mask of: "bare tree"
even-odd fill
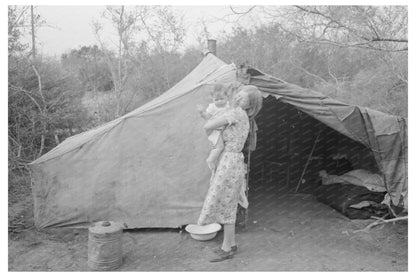
[[[36,57],[36,46],[35,23],[35,17],[33,9],[33,6],[30,6],[31,14],[31,29],[32,45],[32,49],[31,56],[32,54],[32,59],[35,59]]]
[[[25,50],[27,46],[20,41],[20,39],[23,33],[23,29],[26,21],[27,13],[29,6],[8,6],[8,51],[9,56],[13,55],[15,52],[19,52]]]
[[[283,30],[297,37],[299,41],[309,43],[316,43],[327,44],[342,47],[350,47],[382,51],[393,52],[408,51],[408,40],[407,36],[408,26],[408,15],[406,6],[285,6],[281,7],[271,6],[258,6],[256,11],[268,16],[272,22],[280,25]],[[248,12],[252,12],[251,8]]]
[[[109,41],[108,37],[104,38],[103,33],[104,26],[97,22],[93,23],[94,30],[97,40],[105,54],[106,60],[111,73],[114,86],[114,92],[116,104],[116,111],[115,116],[117,117],[126,112],[134,97],[133,93],[127,89],[126,85],[133,71],[134,63],[140,63],[139,58],[135,56],[136,53],[143,51],[143,47],[150,53],[156,53],[163,58],[165,79],[168,87],[171,87],[170,68],[169,70],[168,56],[177,51],[183,41],[185,31],[182,25],[182,18],[176,14],[168,6],[135,6],[131,7],[117,6],[108,6],[103,14],[104,18],[111,23],[111,25],[116,31],[117,42],[113,43],[113,47],[109,46],[105,41]]]
[[[47,132],[47,123],[48,119],[47,112],[47,102],[44,97],[42,85],[42,78],[36,65],[36,28],[43,26],[45,22],[40,16],[34,12],[34,6],[23,6],[19,7],[15,6],[14,8],[9,7],[9,56],[17,49],[13,49],[13,47],[18,48],[19,51],[24,49],[20,46],[16,46],[16,43],[19,44],[19,39],[24,29],[30,26],[30,31],[32,43],[31,51],[30,52],[31,60],[28,59],[29,54],[24,56],[28,64],[35,75],[37,80],[37,92],[29,91],[9,83],[9,89],[12,93],[21,92],[25,95],[34,103],[38,110],[40,121],[38,122],[41,127],[41,131],[39,151],[37,155],[38,157],[42,155],[45,144],[45,136]],[[27,12],[30,8],[30,25],[27,24],[28,19]],[[10,36],[15,36],[15,41],[10,41]],[[17,157],[20,157],[20,151],[19,149]]]
[[[399,83],[394,85],[394,89],[407,85],[408,33],[408,13],[407,6],[255,6],[240,8],[230,6],[230,10],[236,23],[242,17],[255,14],[266,18],[273,25],[277,26],[285,33],[301,44],[323,46],[324,52],[331,56],[330,52],[347,49],[367,51],[373,58],[381,60],[390,70],[392,74],[398,78]],[[325,81],[333,81],[338,91],[343,81],[335,76],[328,58],[326,75],[330,78]],[[308,75],[313,76],[306,68],[301,68],[299,63],[290,61],[291,65]],[[314,78],[321,82],[323,75],[318,76],[315,74]]]
[[[116,55],[114,55],[109,46],[105,44],[102,38],[102,34],[103,26],[97,22],[93,22],[94,32],[99,43],[106,58],[107,63],[110,70],[114,86],[114,94],[116,101],[116,112],[115,116],[117,117],[123,114],[125,110],[125,106],[123,103],[123,93],[125,89],[126,81],[129,75],[129,64],[130,66],[129,52],[133,39],[134,31],[138,30],[137,20],[138,18],[138,12],[136,6],[131,10],[127,10],[125,6],[107,6],[103,14],[104,18],[110,21],[117,34]]]
[[[171,87],[168,66],[167,60],[167,56],[178,49],[183,42],[185,31],[183,25],[183,18],[181,15],[177,15],[167,6],[141,6],[140,8],[139,17],[141,24],[147,35],[150,43],[149,47],[154,49],[163,57],[165,68],[165,77],[168,87]]]
[[[207,46],[206,44],[207,44],[208,39],[211,39],[212,37],[211,33],[209,31],[208,25],[205,18],[200,18],[198,23],[199,27],[199,32],[197,35],[197,39],[199,46],[201,50],[205,50]]]

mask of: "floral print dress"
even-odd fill
[[[242,151],[249,132],[249,120],[245,111],[238,107],[227,112],[223,115],[227,120],[229,124],[223,131],[224,149],[220,157],[216,170],[212,176],[210,182],[210,186],[204,202],[202,210],[198,220],[198,225],[204,225],[212,223],[229,224],[235,224],[239,193],[245,181],[245,175],[246,171],[244,161],[244,157]]]

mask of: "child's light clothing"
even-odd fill
[[[228,109],[230,109],[230,106],[228,102],[227,103],[224,107],[218,107],[214,104],[216,103],[210,103],[207,108],[206,111],[206,112],[212,116],[214,116],[218,115],[218,114],[223,112]]]
[[[210,103],[212,104],[209,104],[205,112],[211,116],[211,119],[218,116],[222,114],[226,111],[229,110],[230,106],[228,103],[223,107],[221,108],[217,107],[214,103]],[[212,143],[213,147],[215,147],[220,139],[221,133],[224,128],[222,127],[223,128],[216,129],[212,131],[208,137],[208,140]]]

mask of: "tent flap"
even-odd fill
[[[371,149],[376,160],[380,171],[384,178],[387,190],[390,194],[392,201],[394,205],[400,205],[407,202],[407,163],[405,158],[407,141],[405,127],[405,122],[401,126],[399,122],[404,122],[403,118],[387,114],[367,108],[363,108],[358,106],[349,105],[327,97],[320,93],[283,82],[268,75],[260,75],[250,77],[250,84],[257,86],[261,90],[271,95],[276,94],[280,96],[280,101],[290,104],[342,134],[352,139],[361,143]]]

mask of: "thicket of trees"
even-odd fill
[[[248,30],[242,27],[236,27],[233,33],[219,43],[219,56],[226,61],[238,63],[246,62],[262,71],[270,74],[289,82],[313,89],[345,102],[365,106],[396,115],[407,117],[408,56],[407,47],[407,6],[309,6],[261,7],[254,6],[242,11],[233,10],[236,17],[249,16],[258,16],[269,17],[271,24]]]
[[[183,39],[186,33],[181,17],[168,7],[154,6],[150,7],[142,6],[133,7],[113,6],[105,8],[102,16],[113,28],[116,34],[115,48],[108,45],[100,23],[95,22],[93,31],[97,40],[96,45],[86,45],[63,54],[59,60],[36,54],[36,31],[45,22],[30,7],[18,6],[8,6],[8,49],[9,149],[9,177],[15,176],[20,172],[25,174],[25,164],[35,159],[58,144],[67,137],[111,120],[134,109],[167,90],[190,72],[202,59],[201,45],[183,50]],[[253,7],[244,11],[232,10],[237,18],[250,15],[269,17],[268,24],[249,29],[239,25],[236,19],[233,31],[224,37],[218,39],[217,55],[226,62],[245,63],[284,80],[313,89],[346,102],[366,106],[389,113],[407,117],[407,8],[399,6],[378,7],[322,6],[288,6],[284,7]],[[21,43],[24,31],[32,35],[32,46]],[[205,42],[208,27],[204,25],[199,41]]]
[[[9,146],[9,173],[25,172],[25,165],[54,147],[67,137],[81,132],[118,117],[130,111],[162,93],[175,84],[197,65],[202,58],[202,52],[193,48],[187,49],[185,53],[179,53],[178,48],[182,45],[185,32],[180,16],[173,13],[170,8],[158,6],[150,7],[142,6],[138,7],[110,6],[103,11],[103,17],[113,27],[117,34],[117,46],[113,48],[107,43],[108,39],[102,34],[102,26],[94,21],[94,31],[98,44],[83,46],[65,53],[57,60],[36,53],[36,30],[46,22],[35,12],[31,12],[34,7],[20,6],[9,6],[8,11],[9,29],[8,53],[9,126],[8,130]],[[24,32],[32,36],[32,45],[22,44]],[[140,32],[141,39],[135,39]]]

